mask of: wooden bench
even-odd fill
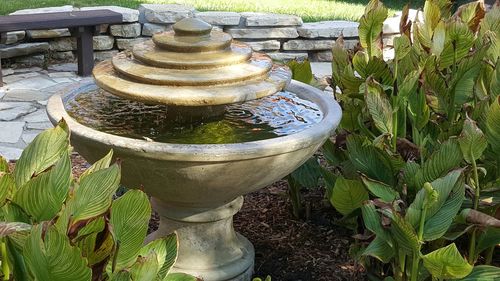
[[[14,31],[65,28],[69,28],[71,35],[77,37],[78,74],[82,76],[87,76],[91,74],[94,65],[93,48],[93,36],[99,34],[100,24],[113,24],[122,23],[122,14],[108,10],[93,10],[91,11],[79,11],[16,15],[0,16],[0,43],[5,43],[7,32]],[[1,61],[0,62],[0,87],[2,83]]]

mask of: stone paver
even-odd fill
[[[0,132],[2,132],[0,135],[0,143],[6,143],[13,144],[17,143],[20,139],[23,132],[23,127],[24,129],[25,122],[0,122]]]
[[[0,155],[1,155],[8,160],[18,160],[22,153],[22,149],[0,145]]]
[[[48,118],[46,111],[46,107],[47,99],[53,94],[69,88],[78,81],[92,80],[90,77],[80,77],[75,74],[77,66],[75,63],[60,64],[50,65],[47,70],[37,67],[28,68],[10,69],[7,76],[4,77],[5,85],[0,88],[0,155],[10,160],[16,160],[20,157],[22,150],[28,144],[41,132],[46,129],[53,127]]]
[[[12,121],[20,117],[28,114],[32,112],[36,111],[36,107],[31,104],[32,103],[22,102],[2,102],[4,101],[0,102],[0,121]]]

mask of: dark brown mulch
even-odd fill
[[[310,219],[307,221],[294,219],[290,211],[290,204],[286,195],[287,185],[285,181],[280,181],[261,190],[246,195],[242,210],[234,218],[235,229],[245,236],[254,244],[256,253],[255,268],[255,275],[263,277],[270,274],[274,280],[285,281],[303,281],[364,280],[361,268],[355,266],[353,260],[348,256],[349,247],[352,241],[350,235],[351,231],[334,224],[334,220],[339,216],[329,204],[323,201],[323,190],[311,190],[304,193],[304,200],[310,204]]]
[[[241,211],[234,218],[235,229],[249,239],[254,245],[256,254],[255,265],[255,276],[263,277],[270,275],[273,281],[309,281],[364,280],[362,269],[355,266],[353,261],[348,254],[349,246],[352,240],[350,231],[334,224],[334,220],[340,217],[329,204],[323,200],[323,193],[322,189],[306,191],[303,195],[305,200],[310,206],[310,219],[306,221],[294,219],[290,211],[290,204],[286,195],[287,186],[285,181],[279,181],[274,184],[245,196],[245,202]],[[74,175],[78,177],[88,166],[87,162],[76,153],[72,157]],[[158,218],[154,213],[150,226],[153,230],[157,228]]]

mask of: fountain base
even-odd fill
[[[181,208],[168,205],[152,197],[153,208],[160,214],[160,224],[159,229],[147,238],[151,240],[168,235],[174,231],[177,233],[179,244],[177,260],[172,271],[187,273],[200,278],[205,281],[249,281],[252,277],[254,261],[254,249],[252,244],[244,237],[236,232],[233,227],[233,216],[241,209],[243,202],[243,197],[241,196],[224,205],[214,209],[205,209]]]

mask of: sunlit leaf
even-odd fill
[[[24,255],[27,267],[32,276],[37,280],[66,281],[91,281],[91,270],[86,265],[86,260],[82,258],[80,250],[76,247],[71,246],[68,239],[65,235],[61,234],[53,227],[49,227],[45,234],[42,238],[42,226],[38,225],[33,227],[28,239],[25,245],[23,255]]]
[[[381,43],[381,38],[383,26],[383,23],[387,17],[388,11],[386,7],[378,0],[371,0],[367,6],[366,6],[364,15],[360,18],[358,31],[361,46],[367,51],[368,57],[377,56],[381,55],[382,52],[380,47]]]
[[[456,247],[454,243],[434,251],[422,257],[425,268],[431,273],[434,278],[447,279],[453,279],[462,278],[470,274],[473,268],[461,255]]]
[[[486,134],[488,142],[492,147],[496,151],[500,151],[500,95],[494,101],[489,108],[486,119]]]
[[[468,118],[464,122],[463,129],[458,140],[465,160],[469,163],[471,163],[481,157],[488,144],[485,136],[481,130],[474,121]]]
[[[56,163],[69,148],[69,130],[66,123],[63,119],[55,128],[49,129],[37,135],[33,141],[23,150],[22,154],[16,164],[16,168],[14,174],[16,184],[19,188],[32,178],[32,176],[37,175]]]
[[[17,204],[29,215],[37,222],[52,219],[61,209],[68,193],[71,183],[71,161],[67,150],[56,163],[54,167],[48,171],[43,172],[31,179],[18,189],[13,201]]]
[[[148,227],[149,220],[151,213],[151,208],[148,198],[145,193],[139,190],[130,190],[121,197],[113,202],[111,209],[110,222],[112,229],[113,236],[118,246],[117,251],[113,258],[116,262],[116,266],[115,270],[122,270],[132,265],[135,261],[145,239]]]
[[[75,190],[74,201],[74,208],[72,208],[72,220],[73,224],[79,221],[95,217],[100,215],[107,211],[111,205],[113,195],[119,187],[120,179],[120,169],[118,165],[114,164],[108,168],[97,171],[83,178],[80,183],[79,187]]]
[[[478,265],[480,266],[475,266],[472,271],[469,275],[461,279],[457,279],[457,281],[496,281],[500,275],[500,267],[491,266],[485,265]]]
[[[176,260],[177,256],[177,252],[178,244],[177,237],[175,233],[173,233],[163,238],[157,239],[149,243],[145,246],[140,249],[139,255],[145,256],[152,252],[156,253],[159,268],[157,272],[157,276],[159,280],[163,280],[172,267]]]
[[[101,159],[97,161],[93,164],[86,170],[81,174],[80,179],[80,180],[86,176],[87,176],[92,173],[109,167],[110,166],[113,154],[113,150],[110,150],[108,154]]]

